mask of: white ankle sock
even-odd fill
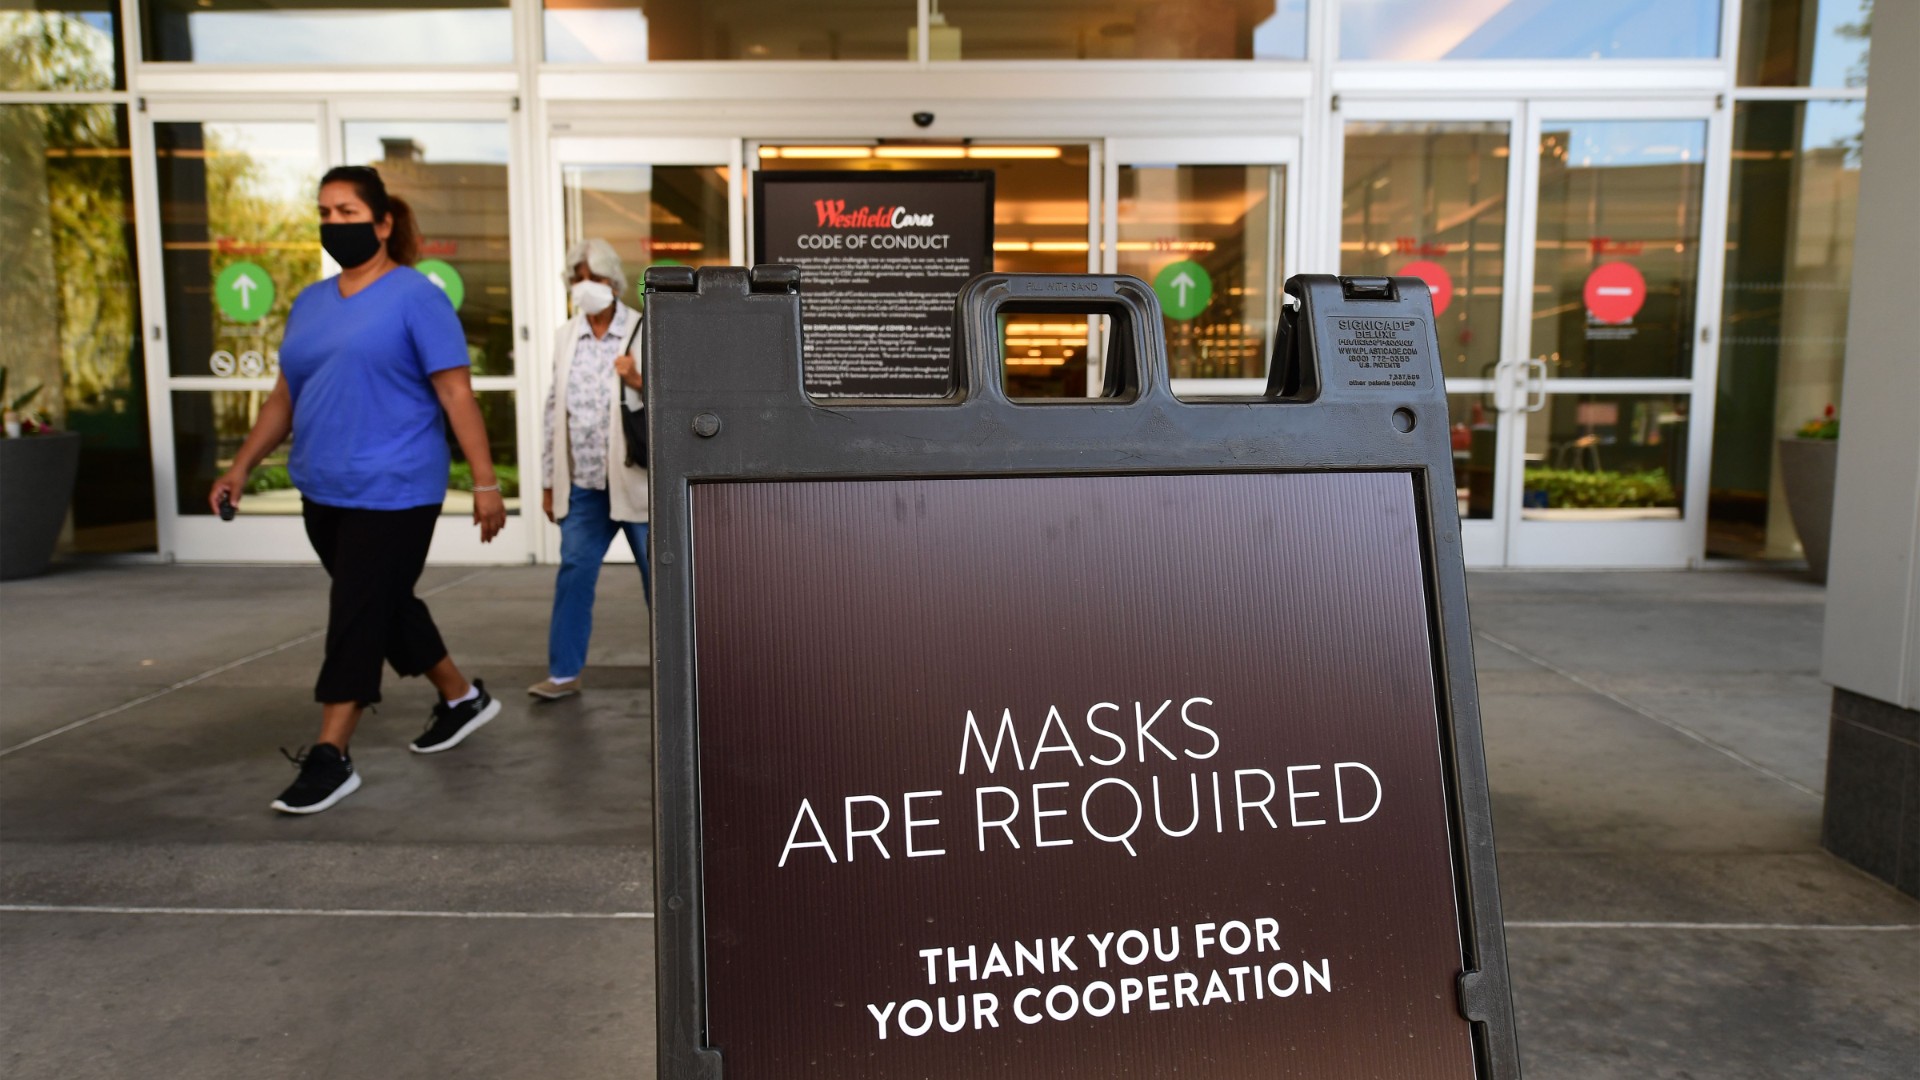
[[[550,676],[549,681],[557,686],[563,686],[575,682],[578,678],[577,674],[576,676],[563,678],[555,676]]]
[[[469,689],[467,693],[456,699],[449,700],[445,703],[451,706],[457,706],[466,702],[474,700],[479,696],[479,690],[478,686],[474,684],[470,684]]]

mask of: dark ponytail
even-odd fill
[[[402,199],[389,193],[378,171],[370,166],[338,166],[328,171],[321,179],[320,187],[336,182],[352,184],[362,201],[367,204],[376,223],[383,219],[391,219],[392,229],[386,244],[388,256],[396,263],[411,266],[418,262],[420,253],[420,234],[415,216],[410,206]]]
[[[386,244],[389,257],[398,264],[411,267],[419,261],[421,239],[415,216],[409,204],[397,196],[388,196],[389,208],[392,224],[392,229]]]

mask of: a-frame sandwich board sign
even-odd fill
[[[1505,1078],[1518,1077],[1446,410],[1428,293],[1417,279],[1294,278],[1265,396],[1189,402],[1171,393],[1155,295],[1133,277],[986,274],[971,281],[956,305],[955,387],[944,400],[812,400],[803,392],[800,300],[792,267],[650,269],[643,340],[653,499],[659,1076],[679,1078],[911,1077]],[[1002,314],[1110,315],[1106,396],[1071,402],[1010,401],[1002,388]]]

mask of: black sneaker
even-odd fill
[[[487,693],[482,680],[476,679],[472,682],[478,696],[458,705],[449,705],[443,701],[433,707],[431,723],[424,732],[410,744],[410,749],[417,753],[435,753],[453,748],[496,716],[502,706]]]
[[[300,770],[298,779],[270,804],[274,810],[290,814],[312,814],[326,810],[359,788],[363,780],[351,760],[344,752],[330,744],[320,743],[296,756],[282,751]]]

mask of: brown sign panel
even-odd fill
[[[1401,470],[692,484],[690,495],[707,990],[705,1044],[720,1051],[728,1080],[799,1077],[1474,1077],[1476,1056],[1456,995],[1462,948],[1415,476]]]

